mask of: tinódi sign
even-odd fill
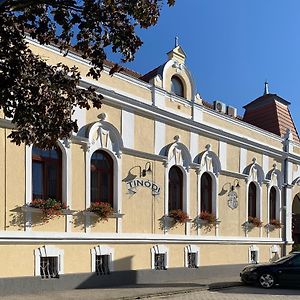
[[[160,194],[160,187],[156,184],[148,180],[145,180],[141,178],[134,178],[136,179],[126,182],[126,183],[129,194],[134,194],[136,193],[138,188],[140,187],[144,187],[150,189],[152,193],[153,196],[156,196]]]

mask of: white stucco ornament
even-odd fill
[[[238,197],[237,193],[233,190],[231,190],[228,194],[228,206],[232,209],[236,209],[238,206]]]

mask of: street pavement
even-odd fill
[[[284,300],[300,300],[300,289],[296,289],[276,288],[269,290],[251,286],[245,286],[241,284],[238,276],[223,277],[214,276],[213,278],[207,278],[192,282],[167,283],[155,284],[143,284],[110,288],[80,289],[64,291],[56,291],[32,294],[13,295],[0,297],[1,300],[80,300],[98,300],[121,299],[125,300],[138,299],[144,299],[153,300],[157,299],[192,300],[251,300],[280,300],[284,298]]]

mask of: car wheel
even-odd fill
[[[266,288],[272,288],[275,284],[275,278],[272,274],[268,273],[264,273],[266,274],[261,274],[259,278],[259,283],[261,287]]]

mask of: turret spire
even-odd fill
[[[269,90],[268,81],[265,81],[264,86],[264,95],[269,94]]]

